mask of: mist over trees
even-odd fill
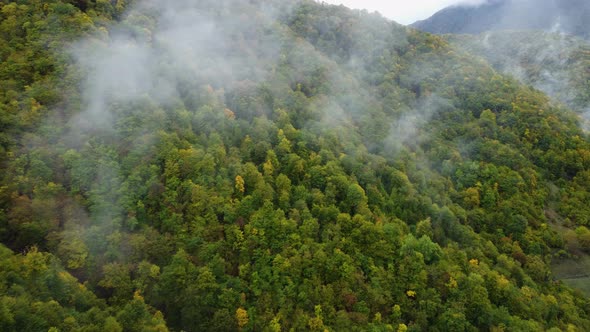
[[[477,330],[560,331],[590,330],[590,303],[586,295],[553,278],[551,261],[589,252],[590,142],[578,112],[503,74],[467,48],[365,12],[309,1],[103,1],[0,1],[0,330],[7,331],[473,331]]]
[[[590,3],[584,0],[487,0],[478,5],[461,4],[445,8],[431,16],[430,18],[413,23],[412,26],[423,31],[442,34],[448,33],[459,34],[477,34],[488,31],[517,30],[556,32],[565,33],[578,36],[586,39],[590,37],[590,30],[587,23],[590,18]]]
[[[513,77],[525,84],[530,85],[542,91],[552,98],[557,102],[561,102],[587,119],[590,108],[589,80],[590,76],[590,45],[587,41],[571,36],[562,34],[542,32],[507,31],[488,32],[477,35],[448,35],[444,37],[455,47],[464,49],[471,54],[479,56],[489,62],[497,71]]]

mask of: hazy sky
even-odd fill
[[[485,0],[322,0],[328,3],[335,4],[342,4],[351,8],[366,9],[370,11],[379,11],[382,15],[402,24],[409,24],[419,20],[427,18],[439,10],[450,5],[461,3],[474,4],[485,2]]]

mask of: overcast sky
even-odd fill
[[[402,24],[409,24],[419,20],[427,18],[439,10],[450,5],[461,3],[475,4],[485,2],[485,0],[322,0],[328,3],[335,4],[342,4],[350,8],[365,9],[372,11],[378,11],[384,16]]]

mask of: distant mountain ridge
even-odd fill
[[[587,23],[590,19],[590,1],[584,0],[489,0],[480,6],[466,5],[457,5],[446,8],[436,13],[428,19],[415,22],[411,26],[423,31],[440,34],[451,33],[458,33],[475,34],[487,31],[508,30],[539,30],[568,33],[585,38],[590,38],[590,27]]]

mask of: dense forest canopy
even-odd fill
[[[482,59],[435,36],[402,26],[374,14],[305,0],[135,1],[0,0],[0,261],[0,330],[5,331],[471,331],[584,331],[590,329],[589,297],[554,278],[550,263],[590,252],[590,142],[578,114],[534,89],[500,73]]]

